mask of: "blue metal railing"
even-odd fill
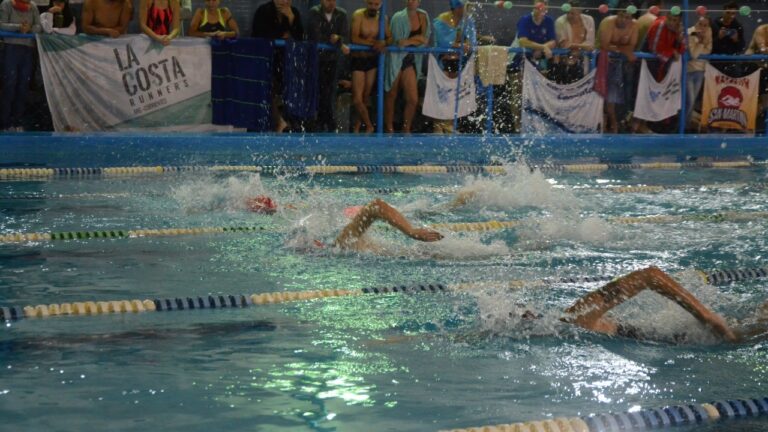
[[[377,77],[377,135],[383,135],[384,67],[386,53],[403,52],[422,54],[440,54],[457,53],[461,59],[462,48],[421,47],[407,47],[387,46],[383,52],[379,53]],[[691,59],[687,51],[682,55],[681,90],[681,111],[679,117],[678,134],[685,134],[685,127],[687,119],[685,117],[685,108],[687,100],[687,86],[685,85],[687,70],[687,62]],[[759,54],[747,55],[735,55],[710,54],[698,56],[699,60],[720,61],[768,61],[768,55]],[[486,120],[484,134],[493,134],[493,85],[485,86],[486,102]],[[35,38],[33,33],[24,34],[4,32],[0,31],[0,37],[19,38]],[[584,51],[584,55],[590,58],[590,71],[596,67],[596,61],[599,50]],[[456,133],[458,118],[458,97],[460,84],[460,73],[457,82],[457,98],[454,113],[454,133]],[[369,45],[347,44],[351,51],[374,51]],[[639,59],[657,59],[654,54],[643,52],[634,52],[635,56]],[[534,51],[526,48],[514,48],[510,47],[507,52],[524,54]],[[318,48],[324,50],[339,50],[337,46],[323,43],[319,43]],[[569,54],[570,49],[552,49],[553,55],[562,55]],[[383,14],[381,15],[379,38],[384,39]],[[275,46],[281,47],[285,45],[285,40],[274,40]],[[768,134],[768,113],[765,117],[765,127]],[[386,6],[383,0],[382,9]],[[683,17],[686,22],[687,17]]]

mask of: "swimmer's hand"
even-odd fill
[[[443,238],[443,235],[436,231],[426,228],[417,228],[412,230],[407,234],[413,239],[426,242],[432,242],[440,240]]]

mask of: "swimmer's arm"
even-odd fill
[[[720,316],[710,310],[672,278],[656,267],[651,267],[633,272],[607,284],[601,288],[584,296],[565,311],[569,316],[564,320],[593,331],[609,334],[616,334],[616,323],[604,316],[610,310],[627,300],[635,296],[647,288],[677,303],[702,323],[711,327],[715,332],[728,341],[735,341],[739,339]]]
[[[406,218],[399,212],[384,201],[377,198],[368,204],[359,211],[348,225],[344,228],[335,241],[335,244],[341,247],[348,247],[355,243],[368,229],[376,220],[381,220],[385,221],[408,236],[417,240],[424,241],[435,241],[440,240],[443,236],[435,231],[423,228],[414,228]]]

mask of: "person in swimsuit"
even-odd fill
[[[599,27],[599,38],[601,51],[606,53],[613,52],[623,54],[623,58],[612,58],[607,61],[607,93],[604,110],[606,117],[604,130],[609,133],[618,133],[618,123],[616,109],[617,105],[624,105],[627,101],[625,97],[626,89],[631,87],[630,81],[632,76],[631,65],[626,65],[627,59],[631,64],[636,60],[633,50],[637,43],[637,35],[636,26],[631,16],[624,10],[618,10],[616,14],[603,19]]]
[[[768,333],[768,302],[763,303],[749,319],[740,322],[733,328],[718,314],[710,310],[693,295],[667,274],[658,268],[652,266],[623,276],[582,297],[566,310],[561,320],[598,333],[640,339],[652,339],[652,336],[635,327],[624,324],[605,315],[612,309],[647,289],[651,290],[675,302],[725,342],[741,342],[757,337],[765,337]],[[676,338],[685,338],[685,335],[677,335]],[[526,310],[528,318],[533,315]]]
[[[352,90],[353,104],[358,115],[353,127],[354,133],[359,133],[360,127],[364,124],[366,133],[372,133],[374,129],[367,107],[370,100],[370,95],[376,79],[378,63],[378,56],[385,48],[386,41],[389,37],[389,27],[388,20],[385,16],[385,27],[386,39],[379,39],[379,14],[381,6],[381,0],[366,0],[366,8],[362,8],[355,11],[352,16],[351,31],[351,43],[370,46],[374,52],[354,52],[351,58],[352,80]]]
[[[180,20],[180,4],[179,0],[141,0],[139,8],[140,10],[139,22],[141,30],[153,40],[165,46],[169,45],[171,41],[179,35],[181,27]]]
[[[360,251],[377,251],[376,246],[367,241],[364,235],[373,223],[378,220],[384,221],[409,237],[424,242],[434,242],[442,239],[443,235],[434,230],[426,228],[415,228],[400,212],[383,200],[377,198],[363,206],[356,206],[345,209],[344,214],[353,218],[341,231],[334,241],[332,245],[342,249]],[[277,212],[278,206],[276,202],[266,195],[260,195],[246,200],[246,208],[253,212],[264,214],[273,214]],[[325,247],[321,241],[315,239],[314,244],[319,247]],[[285,208],[293,208],[289,204]]]
[[[418,78],[421,74],[422,56],[411,53],[388,53],[387,58],[384,87],[386,91],[384,105],[385,132],[390,133],[394,132],[393,122],[396,100],[401,87],[404,93],[405,105],[403,111],[403,120],[402,129],[403,133],[410,133],[418,102]],[[430,20],[427,12],[419,8],[420,0],[407,0],[407,6],[393,15],[391,22],[392,44],[402,47],[422,47],[428,44],[430,33]]]
[[[128,25],[133,16],[133,7],[132,0],[85,0],[81,17],[83,32],[90,35],[105,36],[113,38],[119,37],[127,32]]]
[[[239,28],[237,23],[232,14],[228,8],[219,8],[220,0],[205,0],[205,8],[198,8],[193,17],[190,26],[189,35],[196,37],[209,37],[219,39],[235,38],[239,36]]]
[[[561,84],[568,84],[580,80],[585,74],[585,65],[583,51],[590,51],[594,49],[595,35],[595,27],[594,20],[591,16],[582,13],[582,9],[578,0],[573,0],[570,11],[555,20],[555,26],[557,47],[571,50],[566,56],[556,56],[550,75],[552,80]]]

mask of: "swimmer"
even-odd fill
[[[384,201],[377,198],[366,205],[351,207],[345,210],[345,215],[353,217],[351,221],[344,227],[334,241],[333,245],[342,249],[361,251],[375,251],[375,246],[366,241],[364,235],[373,223],[378,220],[386,222],[412,239],[424,242],[432,242],[440,240],[444,237],[439,232],[426,228],[415,228],[400,212]],[[278,208],[277,203],[269,197],[264,195],[260,195],[246,200],[246,207],[251,211],[264,214],[274,214]],[[316,240],[315,244],[322,247],[322,243]],[[284,207],[295,208],[287,205]]]
[[[646,289],[651,290],[675,302],[708,328],[717,336],[727,342],[741,342],[753,337],[766,334],[768,330],[768,302],[761,305],[754,314],[754,322],[750,324],[742,323],[735,329],[730,327],[722,317],[705,306],[693,295],[667,274],[656,267],[650,267],[627,274],[580,298],[571,306],[565,310],[565,315],[561,320],[589,330],[613,336],[620,336],[641,339],[651,339],[642,330],[619,322],[609,317],[605,316],[607,312]]]

